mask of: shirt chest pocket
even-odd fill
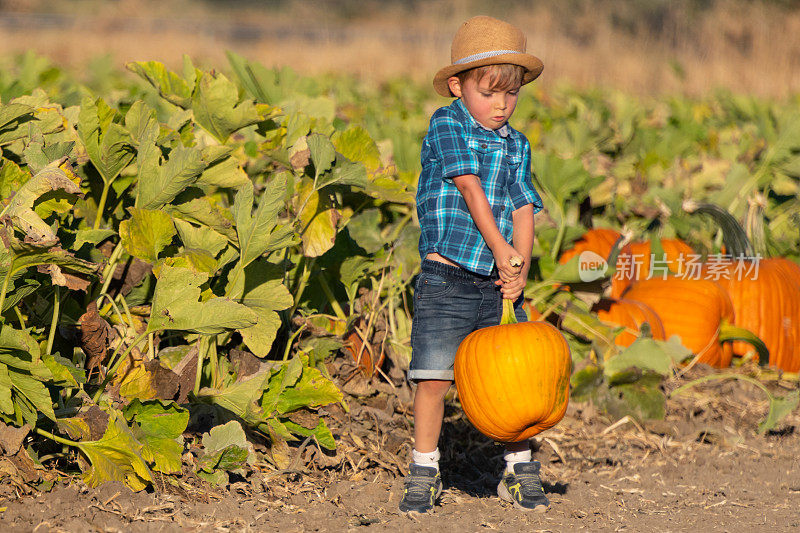
[[[480,163],[481,169],[481,179],[486,179],[490,173],[496,172],[498,166],[497,162],[502,156],[502,144],[499,142],[477,138],[467,138],[467,145],[472,156]]]

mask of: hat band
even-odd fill
[[[489,51],[475,54],[462,58],[454,62],[454,65],[458,65],[480,60],[500,55],[507,54],[519,54],[524,53],[516,50],[515,50],[492,50],[494,51]]]

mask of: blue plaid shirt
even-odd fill
[[[525,136],[507,124],[497,130],[485,128],[471,116],[459,98],[448,106],[439,108],[432,116],[428,132],[422,143],[421,156],[422,169],[416,194],[417,210],[421,231],[419,251],[423,259],[429,253],[436,252],[470,271],[485,275],[491,274],[494,266],[494,258],[473,220],[463,197],[456,187],[452,178],[467,174],[478,175],[501,235],[510,243],[513,235],[512,211],[533,203],[535,213],[543,208],[541,199],[531,182],[531,158],[530,145]]]

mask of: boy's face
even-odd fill
[[[465,106],[472,116],[483,126],[493,130],[501,128],[507,121],[513,113],[517,102],[519,86],[508,89],[490,88],[490,76],[486,75],[477,81],[474,77],[467,78],[462,84],[456,76],[447,79],[451,91],[456,97],[460,97]]]

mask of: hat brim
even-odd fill
[[[433,84],[434,88],[438,94],[447,97],[453,96],[449,88],[448,81],[449,78],[467,70],[479,67],[495,64],[510,64],[519,65],[527,70],[523,76],[522,85],[529,83],[538,77],[541,73],[543,69],[543,64],[541,60],[535,56],[525,53],[510,53],[508,54],[503,54],[467,63],[447,66],[438,71],[434,77]]]

